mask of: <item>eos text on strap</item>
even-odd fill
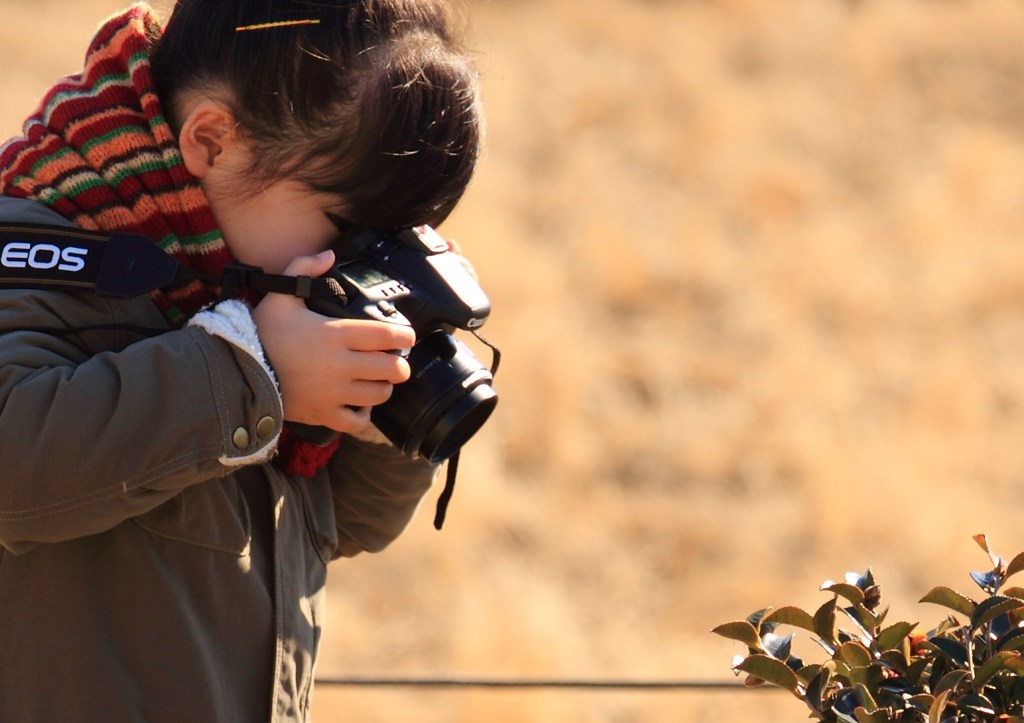
[[[116,232],[110,234],[42,224],[0,223],[0,288],[25,288],[92,289],[99,295],[120,298],[130,298],[189,278],[187,270],[147,238],[139,235]]]

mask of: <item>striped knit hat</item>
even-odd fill
[[[150,238],[184,266],[205,275],[217,277],[231,258],[198,180],[188,172],[158,98],[149,62],[151,47],[163,32],[155,15],[147,5],[141,3],[103,23],[87,51],[84,70],[57,83],[44,98],[37,112],[26,120],[23,135],[0,146],[0,195],[30,199],[42,203],[84,230],[130,231]],[[197,282],[152,293],[154,302],[172,325],[179,325],[201,308],[217,298],[219,290]],[[326,463],[338,446],[315,447],[287,433],[282,436],[277,461],[286,471],[309,476]]]

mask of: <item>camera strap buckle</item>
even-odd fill
[[[265,273],[262,268],[235,261],[224,267],[223,278],[224,289],[222,295],[227,299],[242,290],[250,290],[262,293],[275,293],[294,296],[304,299],[319,297],[329,297],[340,299],[343,303],[347,303],[347,297],[341,285],[335,279],[324,277],[290,276]]]

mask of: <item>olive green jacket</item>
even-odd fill
[[[198,327],[171,330],[148,297],[114,301],[85,292],[0,290],[0,720],[20,723],[266,721],[306,721],[321,625],[327,563],[334,558],[382,549],[402,531],[434,477],[433,467],[407,459],[391,447],[346,439],[326,470],[309,479],[285,475],[269,458],[282,427],[281,401],[271,375],[251,355]],[[0,220],[47,218],[45,210],[0,198]],[[163,330],[146,337],[121,325]]]

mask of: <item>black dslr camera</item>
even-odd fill
[[[492,375],[463,344],[449,333],[457,328],[474,332],[485,323],[490,312],[490,301],[457,254],[451,252],[446,241],[427,225],[393,231],[363,231],[346,244],[338,263],[324,276],[337,284],[334,296],[315,296],[306,300],[309,309],[333,318],[369,318],[413,327],[418,341],[407,353],[412,378],[396,387],[391,398],[371,411],[371,421],[389,440],[410,457],[419,457],[438,463],[454,456],[487,420],[497,404]],[[329,429],[297,426],[300,436],[317,443],[327,443],[334,435]]]

